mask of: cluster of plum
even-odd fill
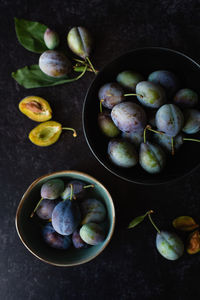
[[[197,133],[200,129],[200,112],[194,108],[198,103],[198,96],[196,92],[188,88],[180,88],[180,82],[176,75],[170,71],[164,70],[159,70],[151,73],[146,82],[141,74],[131,71],[124,71],[118,74],[116,80],[118,82],[107,83],[100,87],[98,94],[100,102],[100,112],[98,116],[98,121],[99,127],[103,134],[111,139],[108,144],[108,154],[111,161],[116,165],[120,167],[129,168],[134,166],[139,162],[142,168],[149,173],[159,173],[164,168],[166,161],[166,152],[172,152],[172,154],[186,141],[200,141],[193,138],[187,138],[184,134],[192,134]],[[152,138],[153,142],[146,137],[146,130],[153,132]],[[127,96],[138,97],[130,101],[125,101]],[[102,110],[102,104],[106,110]],[[139,156],[136,149],[139,148]]]
[[[83,181],[77,180],[71,180],[65,184],[61,178],[48,180],[41,187],[41,198],[31,215],[32,218],[36,214],[40,219],[45,220],[45,224],[42,228],[42,235],[45,242],[51,247],[59,249],[68,249],[72,243],[74,247],[78,249],[85,248],[91,245],[97,245],[105,240],[106,232],[106,226],[105,224],[107,212],[105,206],[101,201],[94,198],[87,198],[87,189],[94,188],[94,185],[86,185]]]

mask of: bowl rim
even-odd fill
[[[200,163],[198,164],[193,168],[189,171],[184,174],[179,176],[179,177],[166,180],[162,182],[143,182],[127,178],[119,174],[111,169],[101,160],[96,152],[95,152],[90,144],[89,139],[87,135],[85,123],[85,109],[88,96],[89,92],[93,85],[96,80],[105,70],[111,63],[113,63],[122,57],[138,51],[141,51],[146,50],[144,51],[153,50],[159,50],[169,52],[180,55],[180,56],[184,57],[194,64],[200,69],[200,64],[198,63],[193,59],[187,55],[179,51],[172,49],[164,47],[157,47],[149,46],[151,47],[146,46],[148,47],[139,47],[128,51],[118,56],[112,60],[111,60],[99,71],[90,84],[87,90],[84,100],[82,111],[82,123],[84,135],[89,148],[92,153],[99,163],[112,174],[125,181],[140,185],[151,186],[162,185],[170,183],[174,183],[180,180],[196,171],[199,167]]]
[[[15,225],[17,233],[21,241],[26,248],[36,257],[40,260],[51,265],[55,266],[64,267],[68,267],[80,265],[88,262],[92,260],[100,254],[102,253],[109,243],[113,235],[116,221],[115,209],[113,200],[109,192],[103,184],[93,177],[83,172],[72,170],[64,170],[62,171],[52,172],[42,176],[33,181],[29,186],[23,195],[21,199],[17,208],[15,219]],[[51,262],[50,260],[42,258],[33,251],[26,243],[20,231],[20,227],[18,221],[18,217],[25,200],[29,195],[31,191],[42,179],[47,178],[52,175],[58,175],[62,176],[62,174],[72,174],[85,176],[93,181],[105,191],[107,195],[111,205],[111,216],[112,214],[111,223],[111,227],[109,231],[110,231],[108,235],[108,239],[100,250],[89,258],[77,263],[76,262],[67,264],[62,264]]]

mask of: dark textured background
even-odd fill
[[[192,0],[114,1],[86,0],[12,1],[0,0],[1,71],[0,90],[1,95],[0,108],[0,128],[1,132],[0,155],[0,192],[0,300],[25,300],[102,299],[164,299],[169,297],[173,299],[190,299],[195,294],[197,299],[200,295],[198,280],[200,255],[189,256],[185,254],[180,260],[173,262],[167,261],[158,254],[155,245],[155,230],[146,222],[133,231],[127,231],[127,225],[132,217],[151,209],[155,210],[154,218],[161,228],[170,228],[171,220],[178,215],[192,215],[200,221],[199,209],[200,205],[199,195],[200,187],[199,171],[176,183],[159,187],[144,187],[124,182],[113,176],[100,165],[91,154],[83,136],[81,120],[81,113],[84,96],[93,77],[90,73],[76,83],[54,87],[31,90],[26,90],[15,83],[9,74],[20,67],[38,62],[38,55],[27,51],[17,42],[13,20],[14,16],[42,22],[57,30],[64,42],[68,29],[74,25],[84,25],[92,32],[96,41],[96,47],[92,60],[99,70],[112,59],[133,48],[144,46],[163,46],[182,51],[200,62],[200,2]],[[114,199],[117,217],[116,229],[112,241],[106,250],[92,262],[76,267],[63,269],[42,263],[30,254],[21,243],[15,230],[14,220],[17,207],[21,197],[28,186],[34,179],[46,173],[65,169],[74,169],[86,172],[94,176],[107,186]],[[50,102],[54,112],[54,119],[76,128],[78,132],[78,139],[73,139],[69,133],[63,134],[59,142],[50,147],[42,149],[30,143],[26,135],[36,124],[18,111],[19,100],[30,94],[42,96]]]

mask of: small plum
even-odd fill
[[[130,142],[131,143],[133,143],[136,147],[140,147],[138,146],[142,143],[140,142],[143,142],[143,131],[139,132],[129,132],[131,133],[122,132],[122,138]]]
[[[178,89],[180,84],[179,85],[179,80],[175,74],[169,71],[165,70],[159,70],[151,73],[148,77],[148,81],[158,84],[164,88],[169,98],[173,96],[174,94]]]
[[[158,108],[163,105],[166,101],[166,95],[164,89],[160,86],[152,82],[144,81],[140,81],[136,86],[136,90],[137,98],[141,104],[147,107],[154,108]]]
[[[105,136],[110,137],[114,137],[118,136],[120,132],[119,130],[114,123],[111,118],[111,116],[109,112],[101,112],[103,113],[99,113],[98,118],[98,124],[101,131]]]
[[[91,199],[89,198],[90,199],[85,199],[85,200],[81,202],[81,207],[80,205],[82,217],[82,222],[80,223],[85,224],[91,222],[99,223],[103,222],[106,216],[106,209],[102,202],[96,199],[92,198]]]
[[[183,115],[181,111],[176,105],[172,104],[165,104],[159,108],[156,114],[156,125],[158,129],[158,130],[163,132],[167,135],[171,137],[173,137],[177,135],[183,127],[184,119]]]
[[[179,106],[185,108],[183,107],[191,108],[197,105],[198,101],[198,94],[192,90],[187,88],[183,89],[182,89],[177,92],[174,97],[174,103]]]
[[[162,148],[168,152],[172,152],[172,138],[168,136],[165,134],[155,134],[153,137],[156,143],[158,143]],[[177,150],[182,146],[184,142],[183,136],[181,133],[176,136],[176,137],[173,138],[173,145],[175,150]]]
[[[64,189],[64,184],[63,180],[59,179],[51,179],[44,183],[41,188],[41,197],[45,199],[49,199],[53,200],[58,198],[60,196]]]
[[[55,48],[59,45],[59,38],[58,34],[54,31],[48,28],[47,28],[44,34],[44,41],[48,49],[53,50]]]
[[[138,161],[138,155],[133,145],[127,141],[120,139],[113,139],[109,142],[108,147],[108,154],[111,161],[116,165],[120,167],[128,168],[132,167],[136,165]]]
[[[100,225],[93,223],[87,223],[82,226],[80,230],[80,236],[84,242],[85,242],[90,245],[97,245],[103,242],[105,238],[105,234]]]
[[[156,245],[157,249],[161,255],[165,258],[169,260],[176,260],[182,256],[184,251],[184,245],[181,239],[174,233],[166,231],[159,231],[161,232],[157,233],[156,240]]]
[[[44,52],[43,52],[40,57],[39,60],[39,66],[42,72],[51,77],[57,77],[55,78],[61,77],[67,74],[71,71],[71,63],[68,59],[63,53],[53,50],[48,50]]]
[[[200,112],[198,110],[194,109],[186,109],[184,112],[184,125],[182,129],[183,132],[187,134],[192,134],[197,133],[200,129]]]
[[[146,143],[141,143],[140,148],[139,157],[139,161],[142,168],[149,173],[153,174],[160,173],[162,170],[164,168],[166,159],[165,158],[165,154],[161,148],[157,145],[155,145],[149,142],[144,142]]]
[[[61,193],[61,198],[64,200],[70,199],[71,193],[71,184],[73,187],[73,194],[76,198],[77,199],[83,198],[85,194],[86,191],[84,187],[87,185],[82,181],[80,180],[71,180],[67,185],[64,190],[62,194]]]
[[[42,233],[43,237],[46,243],[53,248],[60,249],[64,249],[64,250],[68,249],[71,245],[71,237],[67,236],[60,235],[60,234],[56,232],[50,223],[44,226]]]
[[[110,109],[112,109],[115,105],[120,103],[125,100],[123,88],[117,83],[107,83],[103,85],[99,90],[98,96],[100,101],[102,101],[102,105],[107,108]]]
[[[72,200],[66,200],[66,201],[58,203],[55,207],[52,214],[52,225],[56,232],[57,232],[62,235],[71,235],[76,229],[79,225],[81,220],[81,215],[80,210],[76,202]]]
[[[43,199],[43,200],[38,207],[36,211],[37,216],[42,219],[44,220],[48,220],[51,219],[53,210],[58,203],[57,201],[47,199]]]
[[[137,104],[130,102],[123,102],[114,106],[111,112],[111,117],[116,126],[122,131],[125,132],[141,132],[144,128],[146,124],[146,114],[142,107]]]
[[[125,88],[131,91],[135,91],[136,86],[139,82],[144,80],[143,76],[141,74],[128,70],[121,72],[118,74],[116,79],[119,84],[123,86],[123,88]]]
[[[92,43],[92,38],[89,32],[86,28],[82,27],[78,26],[80,27],[73,27],[69,32],[67,38],[68,45],[72,52],[76,54],[78,56],[84,59],[85,59],[90,56],[91,51],[93,42]]]
[[[79,249],[86,248],[87,248],[88,245],[84,242],[80,236],[80,234],[79,230],[75,230],[73,233],[72,238],[72,242],[75,248]]]

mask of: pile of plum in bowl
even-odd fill
[[[83,126],[86,139],[91,150],[96,157],[109,171],[122,178],[129,181],[142,184],[156,184],[169,182],[179,178],[189,173],[199,166],[200,160],[199,152],[200,148],[200,115],[199,104],[200,88],[199,84],[200,72],[200,66],[189,57],[179,52],[164,48],[144,48],[134,50],[120,57],[109,64],[96,76],[89,89],[85,99],[83,110]]]

